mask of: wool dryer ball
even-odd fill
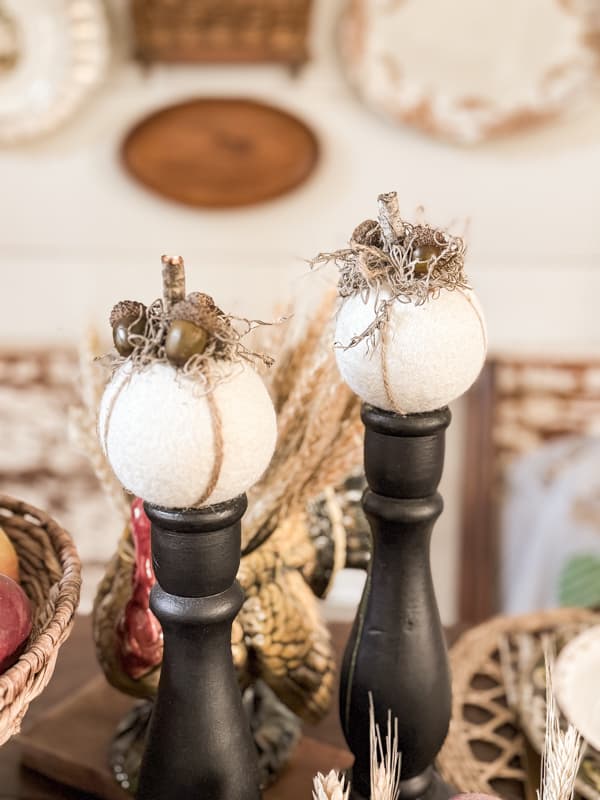
[[[401,218],[396,192],[378,196],[378,221],[366,220],[354,229],[348,248],[318,256],[316,262],[334,261],[340,270],[338,289],[340,300],[335,335],[335,353],[341,375],[350,388],[364,401],[378,408],[403,414],[427,412],[442,408],[465,392],[477,377],[484,363],[487,346],[486,328],[481,307],[468,282],[464,269],[465,243],[461,238],[422,222],[410,223]]]
[[[375,315],[376,295],[373,291],[366,303],[359,294],[344,299],[338,314],[335,337],[337,344],[335,355],[342,378],[362,400],[382,409],[404,413],[428,412],[443,407],[464,393],[476,379],[484,363],[487,345],[484,318],[478,301],[472,290],[441,290],[440,295],[420,305],[399,301],[393,302],[383,336],[377,339],[374,346],[365,338],[353,347],[343,347],[368,327]],[[389,299],[389,293],[381,289],[379,300]]]
[[[116,476],[126,490],[150,503],[165,507],[184,508],[224,502],[248,490],[260,477],[268,465],[274,450],[277,435],[275,411],[263,381],[249,364],[221,361],[214,364],[216,384],[210,397],[203,386],[168,363],[156,363],[136,372],[128,361],[119,368],[105,390],[101,404],[98,426],[102,447]],[[209,495],[204,496],[214,474],[217,458],[214,418],[215,410],[219,418],[222,454],[222,460],[214,488]]]
[[[98,436],[106,459],[125,490],[151,504],[176,509],[209,506],[230,500],[247,491],[261,476],[273,456],[277,435],[276,415],[265,384],[251,365],[259,361],[272,364],[270,357],[248,350],[241,340],[258,323],[225,314],[208,294],[198,292],[186,293],[184,261],[180,256],[164,256],[162,260],[163,296],[148,306],[133,300],[122,300],[113,307],[109,319],[118,356],[112,358],[116,368],[103,394],[98,416]]]

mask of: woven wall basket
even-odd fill
[[[308,54],[307,40],[312,0],[130,0],[137,55],[144,61],[189,62],[253,62],[274,61],[298,65],[306,61]]]
[[[81,583],[80,562],[74,545],[69,535],[45,513],[8,496],[0,495],[0,524],[16,548],[20,562],[21,583],[32,604],[33,612],[33,628],[27,647],[16,663],[0,676],[0,746],[19,730],[21,723],[31,701],[41,693],[52,676],[59,648],[69,635],[78,603]]]
[[[499,651],[502,640],[510,642],[511,652],[513,644],[523,634],[539,637],[546,633],[550,634],[568,627],[598,624],[600,615],[587,609],[568,608],[517,616],[498,616],[470,630],[461,637],[450,651],[450,660],[453,682],[453,710],[449,733],[438,759],[438,766],[443,778],[460,792],[470,792],[517,798],[530,796],[527,784],[526,757],[526,744],[517,713],[507,700],[507,689]],[[591,797],[585,790],[581,791],[579,778],[576,791],[584,796]]]

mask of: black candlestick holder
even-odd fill
[[[373,549],[367,581],[345,654],[342,668],[340,698],[341,721],[346,741],[355,758],[351,776],[353,799],[370,797],[369,697],[372,693],[376,721],[384,731],[389,709],[398,722],[398,748],[401,753],[401,800],[444,800],[453,794],[434,771],[433,764],[447,734],[451,712],[451,688],[447,652],[432,581],[429,548],[433,524],[442,511],[443,501],[437,490],[443,467],[445,432],[451,418],[448,408],[422,414],[400,415],[363,404],[362,419],[365,425],[364,462],[368,486],[363,498],[363,508],[371,526]]]
[[[236,579],[241,553],[241,519],[248,503],[243,494],[228,502],[202,509],[172,510],[146,504],[145,509],[152,523],[152,555],[157,582],[151,593],[151,608],[161,623],[164,636],[164,652],[159,686],[150,724],[139,779],[138,800],[257,800],[260,796],[256,751],[244,710],[231,652],[231,625],[243,602],[243,592]]]

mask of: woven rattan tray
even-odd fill
[[[453,678],[453,711],[449,734],[438,760],[438,766],[443,778],[460,791],[476,792],[519,798],[529,796],[531,787],[527,783],[526,760],[526,741],[519,724],[517,715],[508,702],[499,650],[502,641],[524,634],[536,634],[552,633],[565,626],[599,623],[600,615],[585,609],[562,609],[516,617],[496,617],[470,630],[459,639],[450,652],[450,660]]]

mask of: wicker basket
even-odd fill
[[[33,627],[27,648],[14,665],[0,675],[0,746],[19,730],[21,723],[31,701],[41,693],[52,676],[59,648],[69,635],[78,603],[81,583],[80,562],[70,536],[45,513],[7,496],[0,495],[0,524],[16,548],[20,560],[21,582],[33,605]]]
[[[517,714],[508,701],[508,692],[499,654],[500,642],[505,636],[511,640],[523,634],[539,636],[545,633],[554,633],[569,626],[598,624],[599,614],[587,609],[564,608],[518,616],[498,616],[466,632],[451,649],[450,660],[453,679],[453,713],[448,736],[438,759],[438,767],[443,778],[459,792],[468,792],[511,797],[516,799],[530,797],[526,764],[526,743]],[[588,798],[597,797],[597,793],[589,793],[578,778],[576,789],[577,795]]]
[[[312,0],[130,0],[138,56],[145,61],[192,62],[250,62],[275,61],[299,65],[308,58],[307,37]]]

